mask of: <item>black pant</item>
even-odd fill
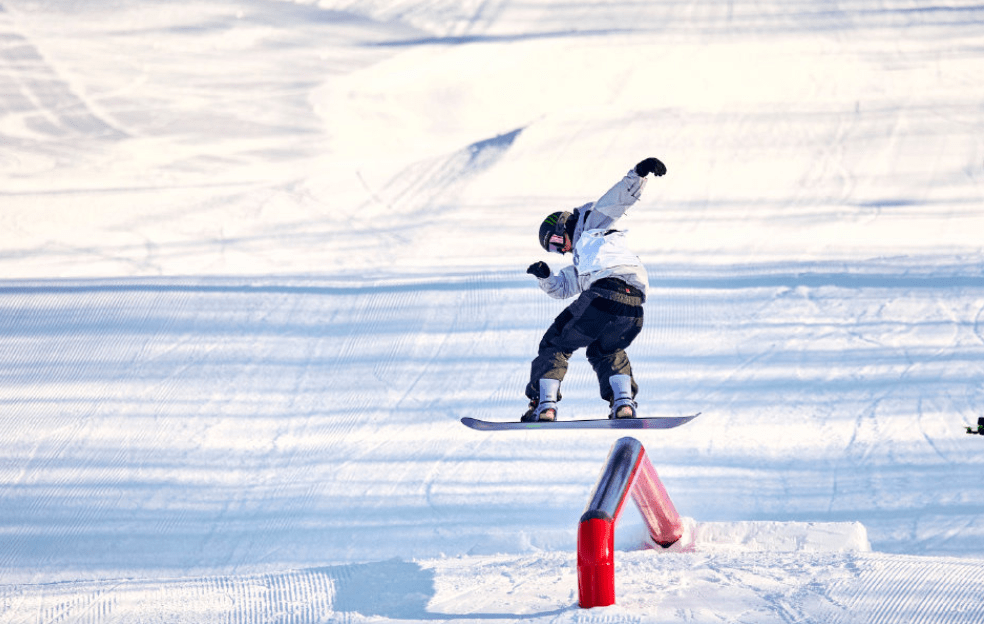
[[[530,381],[526,389],[527,398],[539,399],[539,380],[543,378],[563,380],[567,370],[569,359],[577,349],[586,348],[586,355],[597,376],[602,399],[612,402],[613,392],[608,380],[612,375],[625,374],[632,378],[633,398],[639,389],[632,375],[631,366],[625,350],[641,332],[644,319],[641,293],[632,289],[622,288],[622,292],[594,286],[581,295],[556,318],[541,340],[536,358],[532,361]]]

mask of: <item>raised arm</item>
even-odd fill
[[[592,207],[584,222],[584,229],[599,229],[608,228],[628,210],[640,197],[647,180],[646,176],[651,173],[658,177],[666,174],[666,167],[660,160],[651,157],[640,162],[598,200]]]

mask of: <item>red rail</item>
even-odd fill
[[[683,528],[681,520],[639,440],[629,437],[618,439],[611,449],[608,460],[578,526],[578,575],[579,603],[582,608],[613,605],[615,601],[614,574],[614,529],[620,515],[627,494],[631,494],[646,524],[653,541],[666,548],[682,538]]]

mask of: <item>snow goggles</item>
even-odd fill
[[[548,242],[548,250],[551,252],[564,254],[563,249],[565,245],[565,239],[564,235],[552,234]]]

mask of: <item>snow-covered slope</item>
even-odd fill
[[[600,612],[612,621],[979,621],[984,578],[984,438],[963,433],[984,411],[984,229],[984,8],[972,2],[635,2],[167,1],[0,0],[0,574],[0,621],[358,621],[476,619],[588,621],[576,608],[575,526],[616,432],[480,434],[456,424],[461,416],[514,420],[525,406],[522,389],[536,342],[564,304],[544,297],[523,270],[543,258],[532,234],[545,214],[594,200],[643,156],[658,155],[669,167],[623,221],[653,280],[644,333],[630,350],[646,413],[704,412],[686,428],[639,434],[680,512],[696,522],[692,548],[668,552],[638,550],[640,526],[630,516],[620,528],[619,605]],[[590,369],[578,355],[564,385],[564,418],[602,416]]]

